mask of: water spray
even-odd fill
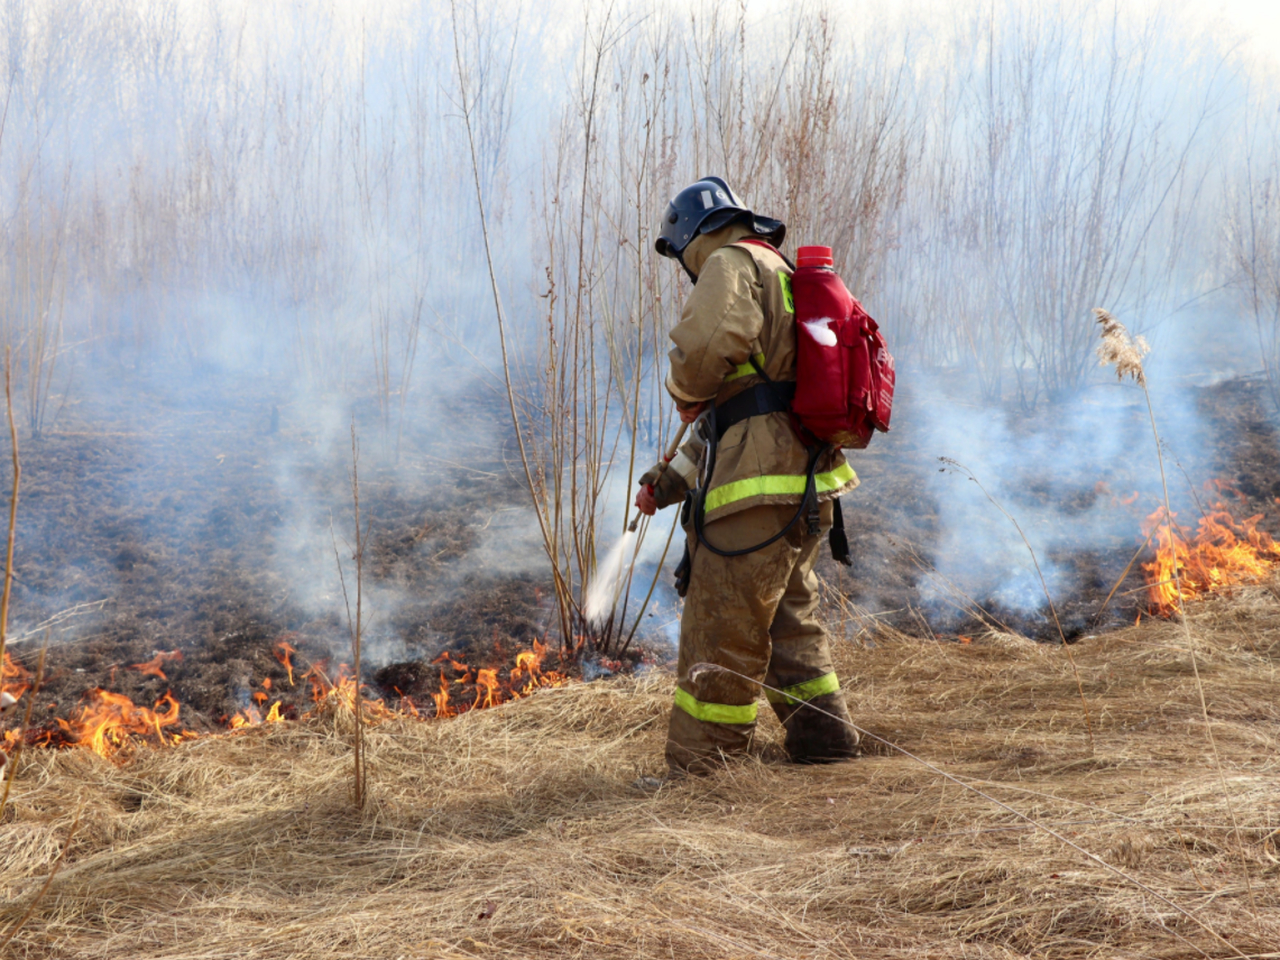
[[[588,622],[599,623],[604,620],[621,587],[625,571],[624,559],[631,550],[642,514],[637,513],[622,536],[599,566],[595,577],[588,589],[583,610]],[[654,483],[662,476],[675,454],[688,428],[688,424],[682,423],[672,439],[667,450],[658,465],[658,473]],[[651,492],[654,485],[648,485]]]

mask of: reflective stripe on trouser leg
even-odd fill
[[[815,567],[821,541],[794,567],[770,629],[772,645],[771,658],[765,684],[784,692],[765,691],[771,706],[786,730],[785,747],[790,757],[797,762],[816,762],[844,759],[857,755],[859,738],[855,730],[845,724],[849,716],[833,665],[828,637],[815,615],[819,597]]]
[[[705,722],[739,725],[756,723],[759,708],[755,702],[745,705],[734,705],[702,702],[698,700],[683,689],[677,688],[675,695],[675,704],[695,719]]]
[[[780,693],[770,688],[765,691],[767,700],[772,704],[792,705],[811,700],[823,695],[839,692],[840,687],[837,675],[832,671],[810,680],[782,688]]]
[[[745,752],[754,732],[755,704],[768,669],[772,645],[770,629],[797,560],[806,552],[806,540],[801,523],[787,535],[764,549],[739,557],[722,557],[694,546],[689,589],[682,612],[677,682],[681,694],[672,710],[666,753],[671,767],[699,772],[716,764],[723,755]],[[794,504],[757,506],[707,524],[708,540],[727,550],[752,546],[777,533],[795,514]],[[691,667],[701,663],[720,665],[727,670],[701,670],[691,678]]]

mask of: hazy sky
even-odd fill
[[[1144,12],[1158,10],[1183,20],[1189,33],[1208,33],[1216,38],[1224,49],[1233,49],[1252,66],[1271,72],[1280,72],[1280,0],[1120,0],[1120,7]],[[925,15],[944,21],[965,8],[982,9],[991,5],[989,0],[899,0],[889,5],[900,10],[927,11]],[[749,6],[772,7],[789,5],[790,0],[748,0]],[[838,9],[843,5],[837,0],[832,9]]]
[[[1224,50],[1231,50],[1253,69],[1280,75],[1280,0],[1118,0],[1121,8],[1145,13],[1157,11],[1183,23],[1187,35],[1210,34]],[[825,6],[846,21],[872,23],[882,18],[905,19],[928,29],[943,27],[968,11],[988,10],[993,0],[801,0],[811,6]],[[353,30],[375,22],[392,23],[401,29],[418,16],[419,0],[319,0],[348,19]],[[586,5],[601,6],[600,0],[568,0],[559,4],[554,22],[541,22],[537,31],[545,42],[557,33],[557,24],[566,31],[566,41],[580,22],[578,11]],[[261,30],[270,31],[275,20],[271,4],[262,4],[260,0],[224,0],[227,6],[243,5]],[[520,9],[525,23],[546,17],[546,6],[534,0],[487,0],[488,7]],[[748,13],[767,18],[785,15],[796,7],[797,0],[747,0]],[[670,0],[673,9],[697,9],[698,0]],[[179,0],[193,10],[200,8],[206,0]],[[447,13],[449,0],[436,0],[436,10]],[[1060,0],[1070,10],[1075,0]],[[1099,6],[1105,9],[1109,0],[1099,0]],[[996,8],[1008,0],[994,0]],[[1026,0],[1033,8],[1038,0]]]
[[[1198,6],[1203,8],[1201,12],[1212,22],[1216,19],[1226,32],[1239,32],[1242,36],[1244,50],[1248,55],[1265,63],[1272,69],[1280,68],[1280,4],[1272,0],[1201,0]]]

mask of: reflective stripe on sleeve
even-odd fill
[[[675,694],[675,704],[699,721],[727,724],[749,724],[757,721],[758,706],[754,703],[742,706],[702,702],[681,688],[677,688]]]
[[[781,692],[766,690],[766,697],[770,703],[792,705],[811,700],[823,695],[838,692],[840,688],[837,676],[833,671],[816,678],[783,688]]]
[[[791,276],[783,270],[778,270],[777,273],[779,279],[784,301],[784,306],[787,312],[793,314],[795,312],[792,288]]]
[[[759,373],[750,361],[746,363],[740,364],[723,380],[727,383],[745,376],[755,375]],[[752,359],[763,369],[765,362],[765,356],[761,353],[756,353]]]
[[[712,489],[706,494],[705,511],[709,513],[734,502],[756,496],[771,495],[786,495],[803,496],[807,479],[805,475],[766,475],[737,480]],[[815,474],[816,491],[820,494],[838,489],[857,478],[853,468],[846,462],[832,471]]]

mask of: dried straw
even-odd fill
[[[769,717],[751,758],[709,778],[675,783],[649,797],[630,791],[633,778],[658,771],[673,678],[653,671],[645,676],[571,686],[447,722],[389,721],[368,731],[369,798],[362,814],[351,809],[345,775],[350,718],[330,715],[142,754],[120,767],[81,751],[31,754],[17,781],[12,811],[0,826],[0,939],[50,884],[10,946],[18,956],[219,958],[530,957],[1040,958],[1233,956],[1230,948],[1142,889],[906,756],[879,753],[839,766],[802,768],[780,763],[780,730]],[[1079,739],[1077,689],[1044,648],[1017,637],[991,634],[964,645],[915,640],[884,632],[837,651],[855,722],[1055,831],[1197,917],[1247,956],[1273,956],[1280,941],[1280,769],[1278,765],[1280,601],[1263,587],[1189,609],[1215,742],[1240,823],[1236,834],[1204,734],[1196,681],[1178,625],[1156,621],[1077,644],[1077,662],[1097,722],[1092,756]],[[48,880],[79,808],[82,821],[59,873]],[[1248,902],[1241,864],[1249,869],[1257,908]]]

